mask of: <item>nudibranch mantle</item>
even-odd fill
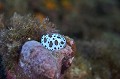
[[[55,50],[59,50],[65,47],[66,45],[66,40],[63,35],[61,35],[57,33],[50,33],[52,34],[47,34],[42,36],[41,40],[41,44],[46,48],[49,50],[54,51]]]

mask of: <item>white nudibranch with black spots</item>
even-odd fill
[[[63,35],[57,34],[58,33],[53,33],[51,34],[47,34],[42,36],[41,40],[41,44],[46,48],[52,51],[57,50],[59,50],[65,47],[66,45],[66,40]]]

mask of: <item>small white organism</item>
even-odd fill
[[[65,47],[66,45],[66,40],[63,35],[57,34],[58,33],[53,33],[51,34],[47,34],[42,36],[41,40],[41,44],[46,48],[52,51],[57,50],[59,50]]]

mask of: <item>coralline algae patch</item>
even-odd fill
[[[52,57],[51,51],[47,51],[46,48],[45,48],[40,44],[41,43],[33,40],[32,41],[28,41],[22,46],[21,55],[19,62],[20,66],[23,70],[25,74],[29,76],[31,78],[33,78],[34,77],[34,79],[39,79],[41,78],[36,78],[35,76],[41,76],[39,75],[45,76],[49,78],[51,78],[55,77],[55,75],[57,71],[56,61],[53,56]],[[33,75],[34,74],[36,75]]]
[[[30,55],[31,50],[36,46],[40,46],[41,44],[38,42],[33,40],[31,41],[27,41],[22,47],[21,53],[24,57],[24,59],[27,59]]]
[[[74,57],[74,51],[75,53],[73,46],[75,46],[74,40],[68,37],[55,33],[51,33],[49,34],[43,35],[41,38],[41,42],[35,41],[36,40],[27,41],[23,44],[20,55],[19,64],[20,67],[25,75],[29,77],[28,79],[48,79],[46,78],[53,79],[58,79],[63,75],[67,68],[68,69],[71,65],[72,61]],[[39,76],[41,77],[38,77]],[[43,77],[45,78],[42,78]]]
[[[65,41],[62,49],[61,47],[60,49],[55,51],[51,51],[47,49],[39,42],[34,40],[30,40],[32,41],[28,41],[24,43],[21,50],[19,62],[20,66],[25,74],[28,75],[29,78],[36,79],[45,79],[49,78],[52,79],[59,79],[62,74],[63,74],[65,70],[66,71],[70,66],[69,64],[71,64],[74,57],[73,55],[74,51],[73,50],[75,49],[71,48],[73,47],[71,46],[75,44],[71,44],[71,42],[69,46]],[[60,41],[58,40],[59,43],[58,44],[62,41],[61,40],[64,41],[64,37],[63,39],[62,36],[59,38],[61,38]],[[59,39],[56,37],[61,35],[56,34],[55,36],[57,36],[54,38]],[[46,78],[42,78],[41,77],[41,76],[48,77]],[[50,38],[49,37],[49,42],[50,40],[55,41]],[[72,38],[70,42],[73,41]],[[54,37],[54,33],[53,36],[51,37]],[[62,45],[61,43],[60,45]],[[38,76],[39,76],[40,76],[39,78]]]
[[[42,36],[41,40],[41,44],[46,48],[53,51],[55,50],[59,50],[65,47],[66,45],[66,38],[65,40],[64,36],[61,35],[56,33],[52,33],[54,34],[47,34]]]

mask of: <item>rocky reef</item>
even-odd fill
[[[73,38],[76,44],[77,50],[73,61],[70,68],[68,70],[66,66],[70,67],[69,66],[69,62],[62,65],[61,70],[62,68],[61,73],[64,74],[64,78],[67,79],[120,79],[120,45],[120,0],[0,0],[0,57],[0,72],[0,79],[2,78],[13,79],[17,78],[18,79],[28,79],[29,74],[25,75],[24,68],[17,66],[20,66],[20,58],[23,58],[21,49],[28,41],[32,41],[33,40],[39,42],[42,35],[45,35],[51,33],[56,33],[67,36],[72,37],[70,38],[71,39],[67,38],[67,43],[72,49],[73,51],[74,46],[70,46],[69,42],[70,43],[72,43],[71,38]],[[56,26],[52,23],[51,22],[50,23],[48,18],[44,18],[48,16],[52,22],[54,22],[60,30],[56,29]],[[61,62],[66,62],[69,57],[63,59],[65,60]],[[54,61],[52,57],[50,61]],[[18,13],[13,13],[16,12]],[[50,78],[50,73],[49,76]]]
[[[71,65],[75,55],[76,47],[73,39],[69,38],[68,36],[64,36],[65,40],[66,38],[66,43],[65,47],[59,50],[56,50],[52,51],[45,48],[40,42],[40,38],[41,38],[43,34],[56,33],[60,33],[58,32],[60,31],[56,30],[56,26],[50,22],[48,18],[46,18],[41,22],[35,18],[30,15],[22,16],[16,13],[14,13],[14,15],[5,23],[1,22],[3,26],[0,32],[1,37],[0,42],[0,47],[1,45],[0,52],[1,50],[0,54],[2,55],[6,69],[7,78],[10,79],[10,78],[15,79],[59,79],[64,78],[63,76],[65,72]]]
[[[71,47],[68,45],[66,45],[66,47],[64,49],[53,51],[47,49],[38,42],[33,40],[27,42],[22,46],[21,55],[19,63],[20,63],[20,67],[23,69],[24,73],[28,75],[28,77],[32,78],[33,79],[41,79],[41,77],[48,79],[50,78],[51,79],[60,79],[60,78],[63,74],[66,69],[70,67],[71,64],[74,57],[72,47]],[[70,42],[74,42],[72,39]]]
[[[4,15],[0,15],[0,56],[1,60],[0,64],[1,68],[1,72],[0,74],[1,78],[10,79],[23,79],[38,78],[42,79],[47,78],[54,78],[75,79],[120,79],[120,74],[119,76],[120,70],[120,60],[119,62],[120,56],[120,52],[119,54],[120,48],[120,39],[119,34],[108,32],[103,32],[99,35],[97,35],[97,38],[92,38],[91,36],[91,40],[77,39],[75,35],[74,40],[69,37],[65,35],[64,37],[66,40],[66,47],[58,51],[51,51],[47,49],[43,46],[41,46],[40,42],[40,38],[45,34],[53,33],[57,33],[62,35],[59,30],[57,30],[55,25],[50,22],[48,18],[44,19],[42,22],[38,20],[33,16],[29,15],[31,14],[25,15],[23,16],[16,13],[15,14],[6,20],[4,17]],[[41,61],[39,60],[44,60],[44,62],[39,62]],[[37,64],[41,63],[41,65]],[[76,49],[77,46],[77,52]],[[74,42],[75,39],[75,44]],[[23,49],[25,48],[26,50]],[[40,51],[43,50],[42,52]],[[45,52],[47,53],[42,53]],[[35,70],[38,69],[37,71]]]

